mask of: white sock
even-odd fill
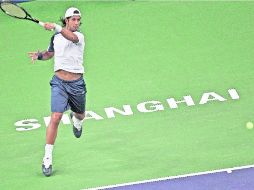
[[[74,127],[78,129],[79,131],[82,127],[82,125],[84,120],[80,120],[73,115],[73,117],[72,118]]]
[[[45,146],[45,153],[44,157],[47,158],[52,158],[53,146],[55,145],[47,144]]]
[[[50,165],[52,165],[52,157],[53,145],[49,144],[46,144],[45,147],[45,154],[43,159],[43,163],[47,169],[48,168],[49,168]]]

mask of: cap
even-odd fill
[[[65,13],[65,18],[73,16],[80,16],[81,18],[81,13],[80,12],[77,8],[73,7],[71,7],[67,9]]]

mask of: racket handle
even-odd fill
[[[38,24],[44,27],[44,24],[46,23],[41,22],[40,20]]]

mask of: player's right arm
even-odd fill
[[[54,52],[50,51],[44,51],[42,52],[39,51],[35,52],[28,52],[28,54],[32,61],[32,64],[34,64],[35,60],[47,60],[53,57],[54,56]]]
[[[55,30],[57,32],[61,33],[63,36],[64,37],[68,40],[73,42],[74,43],[78,43],[79,41],[79,37],[73,32],[65,28],[65,27],[63,28],[60,26],[54,23],[50,23],[46,22],[44,25],[44,28],[47,30],[51,30],[49,31]]]

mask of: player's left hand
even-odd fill
[[[35,60],[39,59],[38,58],[39,50],[36,52],[28,52],[28,54],[32,61],[32,64],[34,64]]]

